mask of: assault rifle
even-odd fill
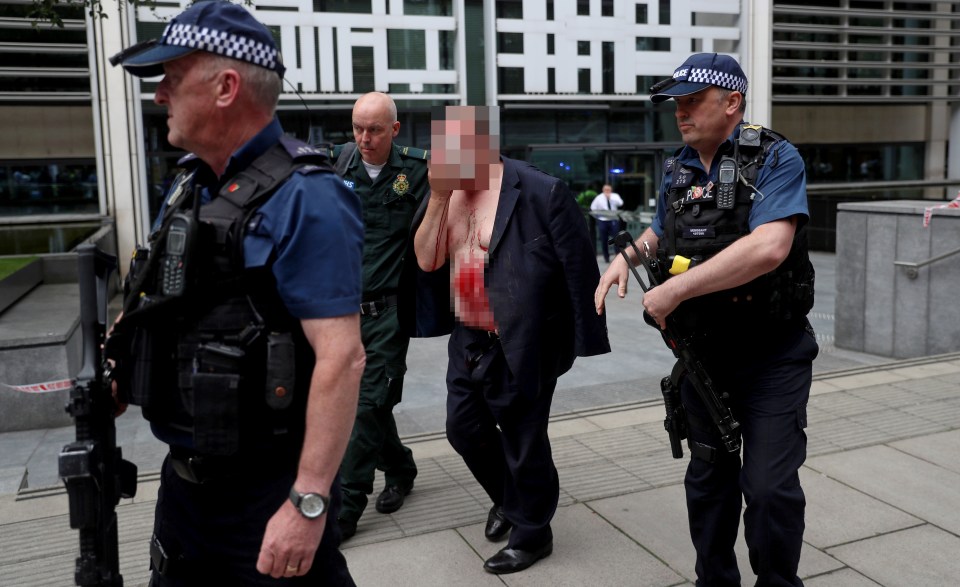
[[[136,465],[122,458],[121,449],[116,445],[115,404],[112,394],[109,366],[104,364],[102,349],[105,337],[107,292],[110,274],[117,268],[117,257],[100,252],[94,245],[81,245],[78,249],[78,272],[80,295],[83,354],[81,369],[75,380],[66,409],[76,421],[76,441],[64,446],[59,456],[59,474],[65,484],[69,498],[70,526],[79,530],[80,550],[75,567],[75,583],[81,586],[123,587],[123,580],[119,570],[119,558],[116,507],[121,497],[134,497],[136,490]]]
[[[738,452],[741,445],[739,424],[723,401],[729,395],[719,393],[702,364],[690,345],[693,333],[683,332],[672,314],[665,319],[665,329],[661,329],[654,319],[644,310],[644,321],[659,330],[665,342],[679,362],[678,366],[690,381],[709,414],[711,420],[719,431],[726,450],[730,452]],[[658,260],[651,256],[648,249],[641,253],[628,231],[620,231],[612,240],[645,293],[660,284]],[[675,368],[673,376],[662,379],[661,386],[667,414],[664,424],[669,435],[673,457],[682,459],[683,453],[680,441],[686,436],[685,417],[679,395],[679,384],[680,374]],[[630,260],[627,250],[628,246],[632,248],[640,263],[644,266],[648,279],[644,281]]]

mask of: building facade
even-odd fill
[[[250,8],[274,32],[288,70],[278,113],[286,131],[314,143],[350,141],[350,109],[358,96],[373,89],[390,93],[399,105],[402,143],[428,148],[430,110],[446,104],[488,104],[502,107],[502,150],[565,180],[576,193],[611,183],[630,209],[650,211],[664,158],[681,144],[670,103],[652,105],[646,92],[652,83],[669,75],[691,52],[718,51],[740,59],[750,80],[747,120],[776,128],[796,143],[807,161],[811,203],[811,244],[832,251],[836,202],[872,198],[943,198],[952,188],[946,178],[960,178],[960,153],[949,154],[949,138],[960,133],[957,45],[960,16],[953,2],[868,0],[466,0],[260,0]],[[63,88],[39,85],[12,98],[1,92],[0,115],[23,137],[34,137],[42,146],[5,144],[1,149],[0,213],[8,218],[67,213],[66,202],[49,192],[8,203],[25,198],[12,174],[29,164],[45,166],[87,165],[71,173],[91,180],[72,213],[109,215],[116,220],[121,251],[146,232],[181,154],[166,142],[165,112],[152,102],[156,80],[139,82],[106,64],[106,57],[135,40],[160,36],[165,21],[182,10],[184,2],[162,2],[128,11],[121,1],[107,20],[74,19],[75,41],[47,50],[76,56],[71,72],[60,71]],[[0,53],[10,59],[0,70],[0,80],[17,77],[16,61],[25,56],[0,39]],[[69,80],[88,83],[72,95],[44,96],[69,88]],[[77,129],[69,150],[56,150],[67,129]],[[2,21],[0,35],[14,34]]]

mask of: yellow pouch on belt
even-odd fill
[[[676,255],[673,259],[672,263],[668,271],[671,275],[678,275],[688,270],[691,263],[690,259],[680,255]]]

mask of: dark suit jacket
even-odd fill
[[[583,216],[569,188],[561,181],[524,162],[503,157],[503,177],[488,255],[485,282],[507,363],[516,381],[527,392],[538,393],[541,381],[558,378],[571,367],[576,356],[588,356],[610,352],[605,317],[595,314],[593,296],[599,281],[599,272],[594,251]],[[412,237],[421,223],[429,197],[425,199],[414,219],[403,286],[407,295],[401,296],[401,322],[412,336],[435,336],[449,333],[453,325],[451,308],[449,263],[435,272],[427,273],[418,268],[412,246]]]

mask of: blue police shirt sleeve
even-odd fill
[[[795,146],[786,141],[781,141],[768,155],[756,178],[757,193],[749,216],[749,227],[752,231],[762,224],[799,215],[797,229],[808,221],[809,215],[806,191],[805,168],[803,161]]]
[[[667,190],[672,180],[672,173],[668,171],[664,175],[658,193],[657,206],[650,227],[658,238],[662,238],[664,233],[663,227],[665,223],[666,219],[665,203]]]
[[[335,317],[359,312],[362,292],[361,264],[363,241],[363,229],[359,199],[335,174],[315,172],[306,174],[296,173],[259,210],[250,223],[244,242],[245,263],[248,268],[264,266],[273,258],[273,271],[281,298],[292,315],[301,319]]]

